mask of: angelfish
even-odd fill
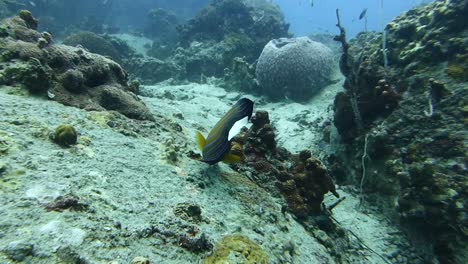
[[[196,134],[196,139],[198,147],[202,152],[202,161],[212,165],[222,161],[226,163],[231,163],[240,161],[241,157],[230,153],[231,145],[231,139],[238,134],[243,127],[248,124],[252,116],[254,102],[246,98],[242,98],[235,104],[231,108],[216,124],[205,139],[203,135],[198,130]]]

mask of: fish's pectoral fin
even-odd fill
[[[239,134],[244,126],[248,126],[248,120],[249,122],[248,116],[247,116],[243,118],[234,123],[234,124],[229,131],[228,135],[228,139],[229,141],[234,137]]]
[[[240,161],[242,157],[229,153],[227,154],[222,158],[222,162],[229,164],[235,163]]]
[[[200,133],[202,132],[197,131],[196,134],[196,139],[197,145],[200,151],[203,151],[204,146],[206,145],[206,141],[205,137]]]

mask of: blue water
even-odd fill
[[[309,0],[273,0],[273,2],[279,5],[283,12],[288,23],[290,23],[290,32],[297,36],[303,36],[313,32],[332,33],[337,34],[335,9],[339,8],[343,26],[347,28],[348,37],[352,37],[365,29],[364,19],[359,20],[359,16],[363,9],[367,8],[367,15],[368,19],[367,26],[368,30],[382,31],[382,14],[384,24],[389,22],[394,18],[414,6],[420,4],[429,2],[431,1],[403,0],[383,0],[383,15],[381,7],[381,0],[313,0],[314,5],[312,7]]]

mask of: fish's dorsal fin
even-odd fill
[[[242,157],[229,153],[227,154],[222,158],[222,162],[229,164],[235,163],[240,161]]]
[[[234,123],[234,124],[229,131],[228,136],[228,141],[229,141],[238,134],[239,134],[241,130],[243,127],[248,125],[248,115],[240,120]]]
[[[203,151],[204,146],[206,145],[206,141],[205,137],[200,133],[202,132],[197,131],[196,134],[196,139],[197,145],[200,151]]]

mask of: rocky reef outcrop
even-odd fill
[[[466,140],[464,133],[467,129],[466,116],[467,94],[468,40],[466,36],[468,7],[467,0],[448,1],[437,1],[411,10],[398,17],[386,26],[386,34],[376,33],[362,33],[350,43],[346,42],[343,27],[336,39],[342,42],[344,52],[340,64],[341,70],[346,77],[345,91],[336,95],[334,107],[334,123],[344,143],[345,150],[330,158],[330,166],[336,175],[344,174],[343,181],[360,185],[364,193],[384,198],[385,213],[398,217],[399,221],[415,239],[423,237],[440,263],[466,263],[468,219],[465,208],[467,195]]]
[[[151,9],[148,13],[147,17],[148,21],[144,31],[145,35],[152,39],[157,43],[161,45],[166,45],[176,43],[178,39],[178,33],[176,28],[179,23],[179,18],[174,13],[167,10],[160,8],[155,9]]]
[[[9,85],[21,85],[32,93],[45,96],[60,103],[90,110],[115,110],[131,118],[140,119],[153,119],[152,115],[141,100],[133,93],[127,83],[128,79],[126,71],[118,64],[112,60],[103,56],[88,52],[84,48],[67,46],[53,43],[52,36],[46,32],[41,33],[36,31],[38,24],[36,20],[29,11],[23,10],[15,17],[3,20],[0,24],[1,37],[0,42],[0,49],[2,61],[1,83]]]
[[[260,87],[261,93],[275,99],[281,99],[285,97],[300,101],[305,101],[318,92],[326,85],[330,83],[331,75],[333,67],[333,58],[332,51],[325,45],[311,40],[307,37],[302,37],[298,38],[283,38],[271,40],[264,48],[258,60],[256,67],[256,74]]]
[[[146,47],[146,54],[139,54],[130,48],[118,38],[107,35],[110,31],[90,16],[82,22],[68,22],[74,25],[64,30],[59,24],[57,30],[62,35],[68,35],[62,43],[75,47],[79,45],[91,52],[110,57],[128,71],[131,79],[137,78],[142,83],[153,83],[172,79],[177,82],[189,81],[196,82],[205,82],[210,76],[220,79],[220,85],[233,90],[258,91],[255,79],[255,63],[266,44],[272,39],[284,37],[289,37],[288,27],[279,8],[265,0],[245,0],[241,1],[233,0],[223,0],[211,2],[194,17],[185,22],[167,9],[159,8],[146,11],[147,19],[146,25],[140,25],[142,32],[132,31],[133,35],[144,35],[152,40],[152,44]],[[54,28],[57,21],[65,18],[55,18],[55,22],[51,19],[43,19],[48,24],[46,28]],[[85,5],[96,6],[96,10],[103,8],[99,3]],[[51,4],[49,8],[60,9],[58,5]],[[96,29],[94,24],[101,25],[101,29]],[[51,17],[45,14],[46,18]]]
[[[78,32],[69,36],[63,40],[63,44],[75,47],[82,47],[90,52],[99,54],[108,57],[117,62],[129,73],[129,79],[133,80],[138,79],[144,84],[148,83],[152,84],[158,82],[164,81],[171,78],[178,79],[182,78],[183,73],[180,65],[175,63],[173,60],[164,60],[151,56],[146,57],[138,53],[123,40],[109,35],[101,35],[91,32]]]
[[[112,44],[110,40],[106,38],[95,33],[86,31],[81,31],[83,32],[78,32],[67,37],[62,41],[63,44],[75,47],[77,46],[81,46],[86,49],[90,52],[95,53],[112,58],[114,60],[120,62],[123,57],[131,54],[125,53],[120,53],[118,49]]]

